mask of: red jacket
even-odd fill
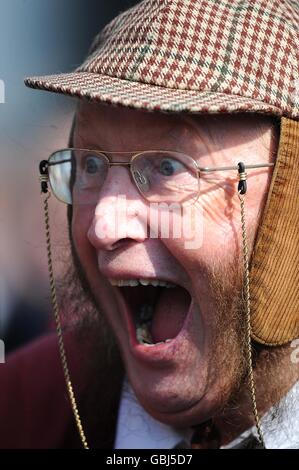
[[[82,448],[67,393],[59,355],[56,335],[51,334],[12,354],[5,364],[0,364],[0,448],[18,449],[75,448]],[[123,368],[118,354],[111,354],[100,344],[95,348],[90,336],[67,333],[64,338],[71,376],[82,422],[90,448],[113,449],[117,416],[123,375]]]

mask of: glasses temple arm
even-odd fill
[[[237,170],[238,172],[238,166],[229,166],[225,167],[198,167],[198,171],[199,173],[203,172],[207,172],[207,173],[216,171],[220,171]],[[274,165],[274,163],[270,163],[266,164],[258,164],[246,165],[246,169],[262,168],[264,167],[266,168],[275,166]]]
[[[67,160],[63,160],[55,162],[51,162],[47,161],[47,165],[50,166],[59,165],[57,164],[67,163],[73,161],[70,159],[65,159]]]
[[[225,167],[198,167],[198,172],[207,172],[221,171],[234,170],[238,170],[238,166],[229,166]],[[262,168],[264,167],[266,168],[275,166],[274,165],[274,163],[270,163],[266,164],[258,164],[246,165],[246,169]]]

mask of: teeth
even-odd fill
[[[152,337],[149,328],[149,323],[143,322],[145,323],[140,324],[136,326],[136,337],[139,344],[149,347],[165,344],[173,340],[171,339],[166,339],[165,341],[161,341],[156,343],[153,343]]]
[[[139,285],[146,286],[151,285],[155,287],[161,286],[160,287],[172,288],[176,287],[176,285],[172,283],[165,281],[161,281],[157,279],[153,280],[147,279],[143,279],[121,280],[109,279],[111,285],[121,287],[127,286],[131,287],[135,287]]]
[[[173,340],[169,339],[167,339],[167,340],[151,344],[144,343],[143,345],[148,346],[155,346],[164,344],[167,343],[168,343]]]
[[[136,331],[136,337],[139,344],[151,344],[153,343],[150,331],[146,324],[142,324],[144,325],[137,326]]]

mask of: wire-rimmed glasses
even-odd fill
[[[120,166],[127,167],[130,171],[132,179],[138,190],[147,201],[152,202],[183,203],[189,200],[196,200],[200,194],[200,178],[214,172],[234,170],[240,173],[238,166],[214,167],[200,167],[196,161],[188,155],[181,152],[164,150],[149,150],[135,153],[129,152],[105,152],[87,149],[66,148],[52,153],[48,160],[42,162],[47,169],[47,173],[53,194],[61,201],[67,204],[96,204],[99,198],[99,194],[107,177],[109,168],[113,166]],[[246,169],[265,168],[274,166],[274,163],[263,163],[259,164],[246,165]],[[132,155],[128,161],[112,160],[111,156],[125,156]]]

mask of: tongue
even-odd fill
[[[161,293],[155,307],[151,328],[151,332],[153,341],[155,343],[176,337],[181,329],[189,307],[190,301],[190,297],[186,290],[177,286],[176,288],[164,288]]]

